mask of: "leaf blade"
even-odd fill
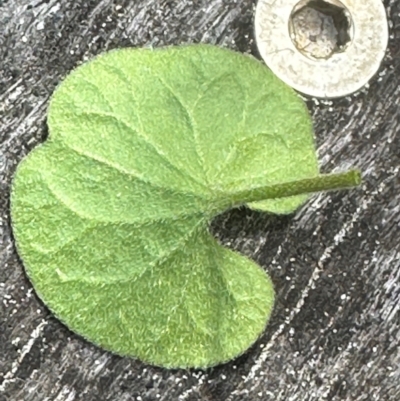
[[[271,281],[262,269],[249,259],[222,247],[208,233],[207,224],[229,204],[229,199],[252,188],[306,179],[318,175],[311,121],[301,100],[256,60],[230,51],[202,45],[156,50],[130,49],[115,51],[102,55],[72,72],[53,95],[49,109],[50,139],[26,158],[18,168],[13,184],[11,203],[13,227],[18,248],[30,278],[41,297],[62,321],[84,337],[114,352],[137,357],[154,364],[172,367],[208,367],[226,361],[244,352],[261,334],[272,310],[274,295]],[[305,196],[251,203],[250,207],[289,213],[302,203]]]

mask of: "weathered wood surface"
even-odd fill
[[[11,178],[19,161],[46,137],[45,112],[49,97],[57,84],[76,65],[95,54],[116,47],[209,42],[256,54],[252,23],[254,3],[250,0],[8,0],[0,2],[0,342],[0,400],[26,401],[173,400],[352,400],[400,400],[400,208],[399,179],[400,149],[400,2],[384,1],[392,24],[390,46],[379,76],[359,95],[325,104],[308,101],[315,123],[319,154],[323,171],[342,170],[350,166],[358,166],[364,171],[365,181],[361,189],[316,196],[294,216],[274,217],[246,210],[236,210],[222,216],[214,223],[214,231],[225,244],[250,256],[271,273],[278,294],[275,313],[264,335],[251,350],[235,361],[208,371],[170,371],[145,365],[135,360],[115,356],[86,342],[59,323],[34,295],[14,248],[9,219],[9,194]]]

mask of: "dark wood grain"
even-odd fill
[[[57,321],[35,296],[14,248],[9,216],[9,193],[12,176],[19,161],[46,138],[45,114],[49,96],[63,77],[79,63],[107,49],[130,46],[158,46],[195,42],[214,43],[258,56],[253,39],[252,19],[254,3],[250,0],[97,0],[2,0],[0,8],[0,401],[60,401],[207,400],[211,401],[274,400],[382,400],[395,401],[400,399],[400,182],[399,177],[400,155],[400,2],[385,1],[390,22],[391,37],[388,51],[379,75],[360,94],[330,102],[307,101],[314,120],[322,170],[326,172],[356,166],[363,170],[364,185],[356,190],[318,195],[293,216],[277,217],[242,209],[228,212],[213,223],[213,232],[223,243],[251,257],[269,271],[276,286],[277,300],[274,315],[263,337],[243,357],[208,371],[170,371],[145,365],[138,361],[115,356],[86,342]]]

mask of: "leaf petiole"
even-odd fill
[[[361,183],[361,173],[357,170],[352,170],[342,173],[321,175],[311,178],[264,186],[229,194],[229,207],[236,207],[248,203],[272,199],[281,198],[304,194],[341,189],[357,186]]]

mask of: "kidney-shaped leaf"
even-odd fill
[[[20,165],[14,180],[12,196],[12,218],[17,247],[38,294],[67,326],[96,344],[120,354],[135,356],[154,364],[172,367],[205,367],[226,361],[245,351],[263,331],[273,304],[273,288],[267,275],[252,261],[219,245],[207,230],[210,220],[229,206],[263,198],[249,197],[238,203],[235,197],[254,188],[315,177],[318,173],[310,119],[303,102],[260,63],[253,58],[211,46],[189,46],[157,50],[131,49],[114,51],[100,56],[73,71],[57,89],[51,101],[48,118],[50,138],[27,157]],[[294,210],[305,198],[292,191],[287,198],[253,203],[251,207],[280,213]]]

